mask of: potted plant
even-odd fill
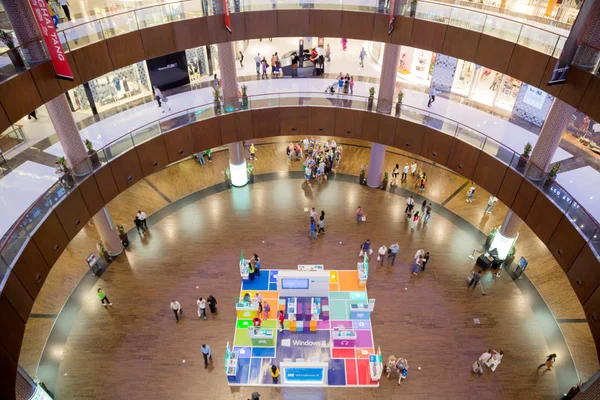
[[[213,90],[214,108],[215,114],[218,115],[221,113],[220,93],[220,89],[219,87],[215,87]]]
[[[100,254],[101,257],[108,263],[112,262],[111,261],[111,258],[102,241],[99,241],[97,245],[97,249],[99,250]]]
[[[126,247],[127,247],[129,243],[127,233],[125,232],[124,225],[120,224],[118,226],[117,224],[117,229],[119,237],[121,240],[122,244]]]
[[[375,89],[374,87],[371,87],[369,90],[368,106],[368,110],[371,111],[373,106],[374,101]]]
[[[87,150],[87,153],[92,164],[92,168],[95,169],[100,166],[99,156],[93,148],[93,144],[90,140],[86,139],[85,142],[85,146]]]
[[[70,169],[69,169],[66,158],[63,156],[58,158],[56,162],[61,166],[64,172],[64,175],[62,179],[65,184],[66,182],[67,188],[72,188],[75,184],[75,182],[71,174],[69,174]]]
[[[490,233],[486,239],[485,248],[489,249],[490,246],[495,236],[498,231],[498,229],[499,228],[495,227],[490,231]]]
[[[19,49],[15,49],[14,42],[12,36],[8,33],[6,31],[0,30],[0,41],[9,49],[7,53],[11,62],[15,68],[25,68],[24,62],[18,50]]]
[[[246,85],[242,85],[241,87],[242,95],[242,105],[243,109],[248,109],[248,100],[247,91],[247,87]]]
[[[510,267],[512,264],[514,260],[516,253],[516,247],[517,246],[513,245],[508,252],[503,264],[508,267]]]
[[[556,162],[558,163],[553,164],[548,174],[548,176],[544,184],[545,187],[548,188],[555,182],[555,177],[556,179],[557,174],[561,167],[561,162]]]
[[[404,94],[401,90],[398,94],[397,98],[396,109],[396,116],[400,117],[401,107],[401,106],[403,99]]]
[[[366,184],[366,179],[365,177],[368,165],[362,165],[360,171],[359,183],[362,185]]]
[[[231,187],[231,172],[229,168],[225,168],[222,172],[223,175],[226,183],[227,187]]]
[[[524,150],[522,154],[521,154],[518,162],[517,169],[518,171],[523,172],[524,169],[528,162],[532,149],[532,144],[528,141],[524,147]]]
[[[249,163],[247,165],[247,169],[248,179],[250,183],[254,183],[254,177],[253,168],[253,164]]]
[[[381,190],[385,190],[387,189],[389,174],[386,170],[384,173],[383,181],[381,186]]]

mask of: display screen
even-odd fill
[[[518,263],[519,268],[523,271],[524,271],[528,264],[524,257],[521,257]]]
[[[283,290],[284,289],[308,289],[309,287],[309,281],[308,279],[296,278],[282,278],[282,282],[281,280]]]
[[[324,383],[324,374],[323,367],[286,367],[284,370],[284,377],[285,383]]]

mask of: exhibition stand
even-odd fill
[[[283,377],[283,384],[298,386],[306,385],[307,386],[325,386],[327,382],[328,363],[322,362],[284,361],[280,363],[281,374]]]

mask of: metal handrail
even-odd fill
[[[142,143],[135,144],[132,134],[158,123],[159,134],[151,137],[165,134],[171,130],[163,131],[160,125],[162,123],[187,114],[191,111],[205,110],[217,107],[223,109],[228,105],[234,106],[230,112],[241,112],[255,108],[250,107],[240,108],[239,99],[222,102],[211,102],[169,114],[132,130],[107,144],[93,154],[100,155],[112,146],[131,135],[133,149]],[[348,108],[353,109],[352,102],[358,98],[361,103],[372,104],[362,111],[377,112],[375,106],[376,100],[371,98],[357,95],[349,96],[329,96],[323,93],[305,92],[287,92],[248,96],[250,105],[252,101],[278,99],[300,99],[305,97],[323,99],[342,104],[332,104],[333,107]],[[456,124],[453,135],[460,140],[461,127],[480,136],[482,140],[479,146],[474,146],[484,150],[488,141],[513,153],[508,164],[510,168],[515,157],[520,158],[520,154],[511,148],[477,130],[452,119],[421,108],[400,104],[400,109],[409,112],[417,112],[425,117],[429,117]],[[57,188],[61,184],[60,181],[53,184],[44,194],[40,196],[32,203],[11,228],[5,237],[7,238],[0,248],[0,256],[1,256],[29,212],[46,196]],[[562,190],[572,201],[564,212],[565,216],[575,202],[591,221],[595,224],[596,232],[600,230],[600,225],[596,220],[581,204],[576,202],[575,198],[559,184],[553,183]],[[549,176],[542,168],[527,160],[527,170],[522,175],[526,178],[533,179],[528,174],[531,168],[536,169],[539,177],[536,181],[545,180]],[[377,102],[379,106],[383,104],[386,109],[393,110],[398,103]],[[82,166],[89,166],[89,158],[71,168],[72,172]],[[580,231],[586,242],[592,241],[584,233]],[[260,106],[256,108],[270,108],[275,106],[269,104],[264,107]],[[345,101],[350,101],[350,107],[344,106]],[[91,168],[89,174],[93,173],[97,169]],[[299,104],[293,104],[287,106],[302,106]],[[278,103],[275,107],[286,106]],[[213,118],[221,113],[208,117]],[[106,164],[110,161],[107,156]],[[191,122],[177,127],[188,125]],[[442,129],[437,130],[447,133]],[[225,109],[222,113],[228,113]]]

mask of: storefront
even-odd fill
[[[431,79],[435,57],[434,53],[430,51],[418,49],[406,46],[401,46],[400,51],[400,57],[398,69],[398,76],[404,80],[413,83],[429,86]],[[373,60],[380,66],[383,59],[383,51],[384,47],[382,43],[376,42],[369,42],[368,49]]]
[[[492,107],[496,107],[509,112],[513,109],[521,85],[521,81],[484,67],[462,60],[458,60],[457,68],[451,92],[465,96],[475,101]]]
[[[188,72],[190,79],[190,83],[194,84],[195,82],[200,80],[204,77],[210,76],[210,73],[206,48],[206,46],[199,47],[185,50],[187,62]]]
[[[582,1],[570,0],[504,0],[500,1],[496,0],[483,0],[482,3],[486,6],[486,11],[493,11],[493,9],[487,9],[487,7],[509,10],[517,13],[555,20],[572,26],[579,11]],[[459,5],[473,3],[465,1],[458,2]]]
[[[468,97],[470,93],[474,80],[476,69],[476,64],[462,60],[458,60],[453,82],[451,92],[463,96]]]

